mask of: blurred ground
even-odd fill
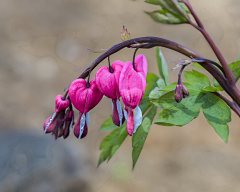
[[[0,8],[0,99],[0,127],[1,131],[0,140],[0,192],[18,192],[88,191],[95,192],[130,191],[142,192],[146,191],[157,192],[198,192],[207,191],[216,192],[223,191],[240,192],[240,133],[238,117],[234,114],[230,126],[229,144],[225,144],[207,123],[202,114],[195,120],[186,126],[182,127],[167,127],[153,126],[150,132],[138,162],[133,172],[131,170],[131,140],[129,136],[117,153],[108,164],[104,163],[98,169],[99,146],[106,133],[100,132],[99,127],[111,113],[110,101],[105,98],[91,113],[91,122],[89,133],[85,139],[79,141],[72,135],[66,140],[55,141],[51,135],[43,135],[42,125],[46,118],[53,113],[55,96],[62,93],[64,88],[68,86],[82,71],[100,55],[86,51],[86,47],[95,50],[106,49],[119,42],[122,25],[126,24],[132,38],[144,36],[157,36],[175,41],[196,50],[207,58],[215,60],[216,58],[201,35],[194,29],[187,25],[170,26],[158,24],[151,20],[144,12],[158,9],[154,6],[146,4],[141,0],[132,1],[128,0],[80,0],[40,0],[36,1],[26,0],[2,0]],[[216,43],[229,63],[235,61],[240,54],[240,11],[240,2],[236,0],[200,0],[191,0],[193,6]],[[149,72],[157,71],[154,49],[138,52],[146,55],[149,65]],[[169,69],[183,56],[166,49],[162,49],[169,64]],[[111,57],[111,62],[118,59],[125,61],[131,60],[133,51],[125,49]],[[177,70],[170,73],[170,82],[176,81]]]

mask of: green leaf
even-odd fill
[[[206,70],[206,69],[202,67],[199,63],[195,62],[193,62],[193,66],[199,69]]]
[[[160,49],[158,48],[160,47],[156,47],[156,53],[158,68],[160,76],[162,77],[165,82],[165,85],[168,85],[169,83],[168,65]]]
[[[117,128],[119,127],[115,125],[112,120],[112,117],[111,117],[107,119],[102,125],[100,129],[102,131],[109,131]]]
[[[176,24],[187,23],[187,20],[183,17],[167,11],[168,10],[156,10],[158,11],[150,12],[146,12],[154,21],[166,24]]]
[[[205,75],[197,71],[193,70],[191,71],[186,71],[184,72],[185,78],[188,82],[189,83],[195,88],[193,89],[205,89],[203,88],[207,87],[211,85],[209,78]]]
[[[188,8],[184,3],[181,2],[179,3],[186,12],[186,13],[191,14],[191,13]]]
[[[157,82],[157,84],[158,86],[153,89],[150,93],[149,96],[149,100],[152,100],[157,99],[163,95],[164,94],[166,93],[162,91],[161,90],[165,87],[165,83],[163,79],[159,79]]]
[[[99,159],[98,166],[103,162],[108,159],[109,155],[111,152],[112,146],[116,141],[119,134],[121,130],[121,128],[119,128],[113,131],[106,137],[105,137],[100,146],[100,150],[102,150],[101,154]]]
[[[162,9],[179,16],[184,17],[182,16],[188,17],[187,13],[186,12],[183,7],[179,4],[177,0],[146,0],[145,2],[147,3],[161,6]]]
[[[208,122],[214,129],[225,142],[228,142],[229,128],[227,124],[227,123],[231,121],[231,110],[229,106],[221,99],[215,95],[211,93],[208,92],[206,95],[205,101],[202,107],[203,113]]]
[[[229,132],[229,128],[228,124],[219,124],[214,122],[208,121],[208,122],[214,129],[219,136],[227,143],[228,141]]]
[[[237,59],[237,61],[240,61],[240,54]]]
[[[126,126],[122,128],[117,140],[116,141],[112,147],[111,151],[109,155],[108,161],[110,160],[122,144],[123,142],[126,138],[128,134],[126,128]]]
[[[161,90],[159,87],[155,87],[150,93],[149,96],[149,100],[154,100],[159,98],[166,93],[162,91]]]
[[[204,99],[204,103],[202,107],[205,118],[209,121],[221,124],[227,123],[231,121],[231,111],[229,106],[221,99],[217,96],[212,93],[208,92],[207,93]]]
[[[229,64],[229,66],[231,70],[232,71],[236,81],[240,78],[240,61],[239,61]]]
[[[157,111],[157,107],[155,106],[153,106],[146,115],[143,119],[143,121],[141,125],[138,128],[135,134],[133,135],[132,140],[133,149],[132,153],[133,167],[134,168],[141,152],[146,139],[150,129],[152,122]]]
[[[180,103],[176,103],[176,102],[172,97],[173,92],[170,92],[164,95],[159,99],[152,103],[164,109],[159,112],[159,117],[155,121],[155,123],[160,125],[167,126],[174,126],[172,125],[180,126],[184,125],[188,123],[198,116],[201,108],[202,108],[204,115],[208,122],[215,130],[226,143],[228,141],[228,137],[229,131],[227,123],[231,121],[231,110],[229,106],[220,98],[214,94],[210,92],[200,91],[202,90],[189,89],[190,97],[183,99]]]
[[[220,85],[216,79],[214,77],[213,80],[213,84],[215,87],[219,87]]]
[[[148,97],[148,96],[152,89],[154,89],[157,85],[157,83],[156,83],[159,78],[159,77],[154,74],[150,73],[148,73],[146,79],[147,87],[146,85],[145,91],[143,97]]]
[[[168,124],[169,126],[171,125],[175,125],[179,126],[180,125],[184,125],[188,123],[197,117],[198,117],[201,107],[204,101],[204,97],[206,94],[206,92],[199,90],[189,89],[190,95],[190,97],[188,98],[183,99],[180,103],[177,103],[173,97],[173,91],[168,93],[164,95],[159,99],[153,102],[153,104],[162,108],[164,109],[159,112],[159,116],[155,121],[156,124],[163,125]]]
[[[98,164],[98,166],[103,162],[107,160],[110,160],[111,158],[116,152],[125,139],[127,135],[126,132],[126,122],[124,125],[112,131],[109,135],[104,138],[100,146],[100,150],[102,150],[102,152],[101,152]]]
[[[147,111],[152,104],[148,103],[148,98],[146,97],[147,98],[143,98],[142,101],[139,106],[142,112],[142,115]]]
[[[177,85],[177,82],[175,82],[163,88],[162,91],[167,92],[169,92],[175,90]],[[183,83],[186,87],[188,89],[192,89],[195,87],[191,85],[191,84],[183,82]]]
[[[223,91],[223,88],[220,86],[217,87],[213,86],[209,86],[203,89],[206,91],[212,92]]]

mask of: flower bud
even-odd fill
[[[62,95],[57,95],[55,99],[55,111],[58,112],[62,111],[68,108],[70,104],[70,101],[67,99],[63,100],[62,97]]]
[[[175,100],[177,103],[181,102],[181,101],[183,97],[182,88],[182,84],[178,84],[176,87],[175,92]]]
[[[57,95],[55,99],[55,112],[49,117],[47,119],[44,123],[43,127],[44,133],[53,133],[51,134],[55,135],[55,139],[59,138],[57,137],[62,137],[64,132],[63,127],[65,113],[65,109],[69,108],[70,102],[68,99],[63,100],[62,95]]]
[[[182,85],[183,98],[188,98],[189,96],[189,92],[185,85]]]
[[[122,41],[126,41],[130,39],[130,34],[127,30],[127,27],[126,29],[124,24],[123,26],[123,30],[121,32],[121,37]]]

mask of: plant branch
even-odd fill
[[[80,78],[85,78],[87,77],[89,72],[93,70],[99,63],[109,56],[119,51],[124,48],[128,47],[129,48],[137,48],[141,44],[144,46],[140,48],[151,48],[157,46],[159,46],[167,48],[178,52],[190,58],[203,58],[201,55],[194,51],[184,46],[172,41],[157,37],[138,37],[140,38],[131,39],[127,41],[122,42],[113,46],[94,61],[79,77]],[[198,63],[207,70],[218,82],[222,87],[235,102],[240,106],[240,94],[239,90],[228,82],[227,80],[219,70],[213,65],[206,62],[202,63]]]
[[[233,74],[226,61],[220,51],[216,45],[213,41],[212,39],[205,29],[201,21],[193,9],[190,3],[186,1],[180,1],[182,2],[186,5],[194,18],[197,24],[197,25],[192,22],[189,18],[186,18],[189,23],[190,24],[202,33],[205,38],[211,47],[218,59],[222,66],[228,80],[231,85],[234,85],[235,83],[235,79]]]
[[[240,109],[236,103],[232,102],[219,93],[217,92],[210,92],[213,94],[217,96],[223,100],[240,118]]]

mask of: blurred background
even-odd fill
[[[227,191],[240,192],[240,139],[239,119],[233,112],[230,124],[229,144],[224,143],[207,122],[201,113],[199,117],[184,127],[172,127],[152,126],[144,147],[134,170],[132,171],[131,148],[131,137],[127,138],[116,154],[109,162],[97,167],[98,160],[100,153],[99,147],[102,140],[108,133],[99,131],[100,125],[111,115],[111,108],[110,99],[104,98],[91,113],[91,122],[87,137],[81,140],[76,139],[73,134],[65,140],[59,139],[55,141],[53,136],[44,134],[42,126],[46,118],[53,114],[55,95],[63,93],[63,89],[82,73],[100,54],[89,52],[86,47],[95,50],[106,49],[117,43],[121,42],[120,32],[124,23],[131,34],[131,38],[146,36],[157,36],[175,41],[195,50],[209,59],[216,60],[215,56],[200,33],[187,24],[171,26],[156,23],[143,12],[157,10],[157,6],[146,4],[143,0],[44,0],[2,0],[0,8],[0,98],[0,192],[113,192],[143,192],[147,191],[156,192],[204,192],[209,191],[214,192]],[[228,62],[234,62],[240,54],[240,0],[191,0],[192,5]],[[137,51],[146,55],[149,66],[149,72],[155,73],[157,69],[155,54],[155,49]],[[184,56],[167,49],[162,49],[170,69]],[[127,61],[132,59],[133,50],[125,49],[111,56],[111,61],[118,60]],[[170,75],[170,83],[177,81],[177,71],[172,71]],[[108,64],[104,60],[100,66]]]

